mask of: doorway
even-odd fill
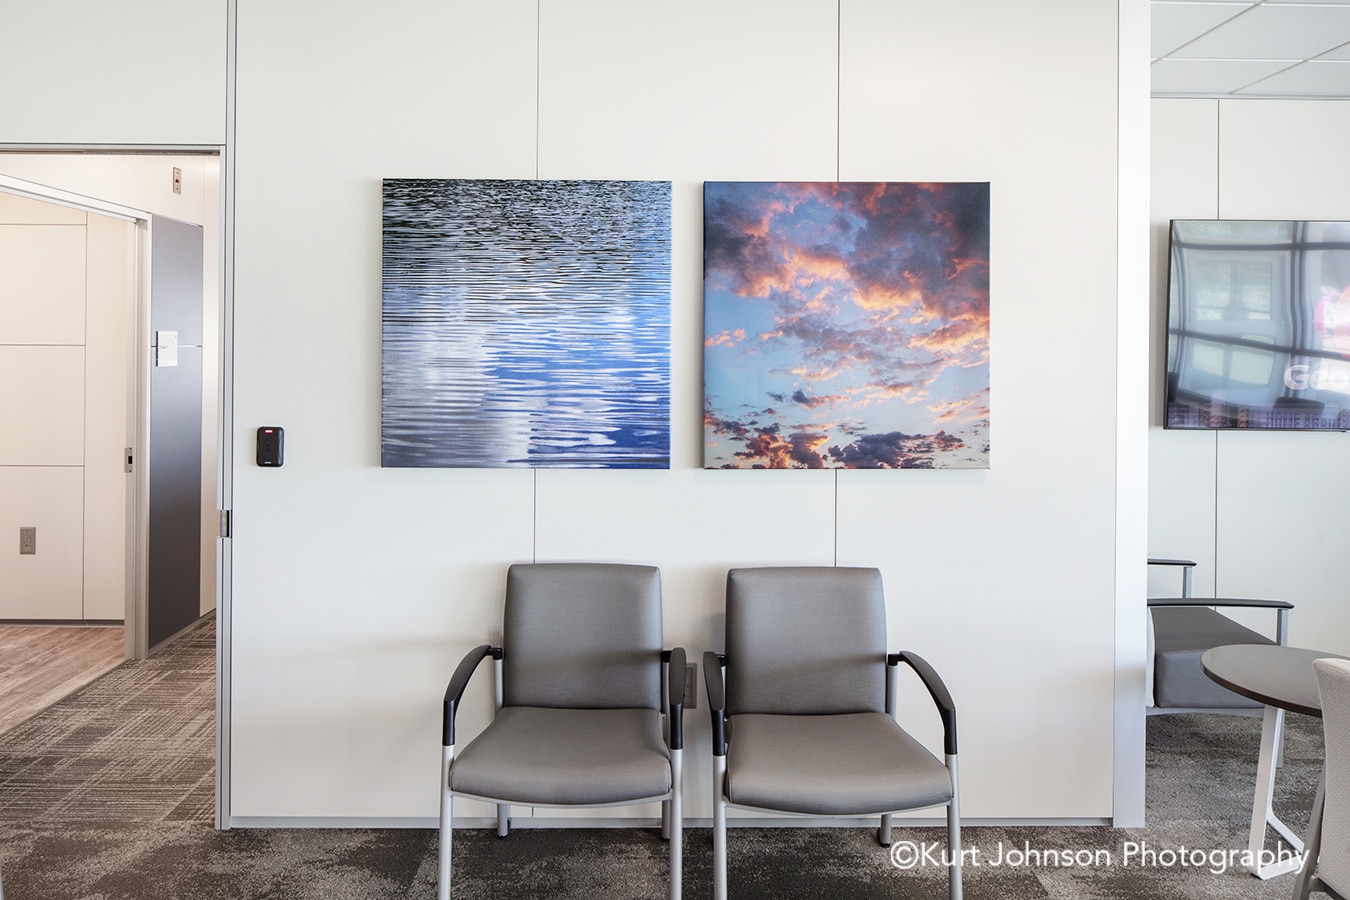
[[[0,191],[88,213],[88,222],[122,220],[130,230],[128,280],[131,301],[120,325],[123,352],[131,376],[108,372],[109,380],[125,384],[126,409],[141,411],[121,422],[123,441],[113,441],[125,504],[118,540],[123,567],[117,608],[84,600],[107,589],[106,565],[100,588],[77,585],[77,608],[24,610],[20,618],[67,626],[124,624],[124,658],[143,657],[216,610],[218,596],[219,456],[218,452],[221,239],[220,148],[195,151],[135,152],[7,150],[0,146]],[[150,290],[164,277],[155,267],[194,244],[198,257],[195,277],[173,266],[172,279],[196,284],[197,328],[159,325],[156,331],[184,335],[178,358],[192,357],[196,377],[177,378],[188,366],[146,368],[146,361],[160,350],[151,328]],[[152,491],[136,466],[156,457],[150,425],[157,418],[151,407],[158,390],[151,383],[158,373],[176,376],[175,405],[195,400],[195,422],[172,439],[177,452],[157,454],[177,482],[195,485],[194,502],[184,521],[182,503],[162,504],[158,514],[152,508]],[[186,597],[191,609],[151,611],[148,547],[156,539],[152,526],[170,506],[181,519],[159,532],[158,541],[180,545],[154,555],[161,560],[196,556],[187,566],[175,565],[173,594],[180,602]],[[107,519],[111,504],[105,495],[76,497],[77,517],[85,511]],[[84,381],[98,383],[102,374],[100,355],[86,352]],[[87,420],[93,413],[109,419],[109,404],[79,395]],[[71,569],[85,576],[93,568],[79,557]],[[40,553],[51,548],[48,531],[40,531]],[[81,349],[71,343],[67,355],[78,357]],[[107,441],[95,456],[103,463]]]

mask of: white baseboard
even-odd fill
[[[339,829],[436,829],[439,821],[434,817],[230,817],[229,828],[283,829],[288,828]],[[511,822],[512,829],[611,828],[654,828],[660,826],[660,819],[620,817],[592,818],[537,817],[512,815]],[[845,818],[728,816],[728,828],[875,828],[879,817]],[[1094,827],[1111,826],[1111,820],[1104,818],[962,818],[961,827]],[[946,827],[946,817],[903,818],[898,816],[893,819],[894,828]],[[487,829],[496,827],[496,817],[456,817],[453,824],[456,829]],[[687,817],[683,824],[685,828],[712,828],[711,818]]]

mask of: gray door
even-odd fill
[[[147,594],[147,643],[151,649],[200,617],[202,416],[203,228],[157,216],[150,223],[151,265],[150,314],[151,338],[148,475],[149,499]]]

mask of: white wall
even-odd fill
[[[1144,464],[1117,441],[1117,379],[1128,385],[1141,361],[1118,360],[1118,195],[1143,188],[1119,163],[1118,52],[1145,60],[1145,41],[1121,35],[1118,3],[1051,0],[895,4],[881,0],[710,0],[658,5],[606,0],[506,0],[492,4],[415,0],[379,5],[239,0],[234,195],[234,448],[230,814],[236,820],[432,820],[440,696],[450,671],[469,646],[499,636],[503,572],[510,561],[582,558],[652,562],[663,568],[668,638],[695,652],[720,646],[722,584],[729,565],[794,562],[879,564],[888,582],[891,643],[924,652],[946,675],[961,709],[964,811],[971,818],[1105,819],[1113,814],[1115,678],[1143,664],[1115,623],[1143,630],[1142,597],[1120,589],[1115,556],[1146,523],[1117,504],[1116,490]],[[382,470],[379,466],[381,177],[653,178],[674,182],[671,471]],[[990,180],[993,200],[993,463],[988,472],[707,472],[697,469],[701,428],[701,183],[707,179]],[[20,99],[0,95],[0,141],[222,142],[225,118],[217,30],[204,25],[224,4],[193,3],[183,23],[140,0],[110,35],[145,29],[154,39],[134,38],[156,73],[186,65],[192,110],[118,92],[119,117],[89,107],[64,76]],[[707,720],[702,707],[689,715],[687,814],[708,817]],[[5,10],[0,25],[34,37],[3,65],[18,72],[47,65],[46,13]],[[287,427],[287,465],[266,471],[251,464],[255,428],[266,423]],[[487,717],[488,679],[479,680],[460,726],[471,734]],[[913,703],[922,739],[937,747],[937,718]]]
[[[7,38],[0,60],[0,83],[8,86],[0,100],[0,142],[39,144],[219,144],[224,143],[226,87],[226,0],[127,0],[113,4],[84,1],[69,3],[0,3],[0,34]]]
[[[498,631],[502,572],[509,561],[578,558],[652,562],[663,568],[669,638],[695,651],[720,646],[722,582],[729,565],[786,562],[879,564],[889,584],[892,642],[925,652],[949,678],[961,708],[966,813],[973,817],[1101,818],[1111,816],[1115,592],[1116,88],[1117,8],[1076,2],[928,4],[817,1],[648,5],[591,0],[544,4],[537,34],[534,0],[492,4],[418,4],[331,12],[326,4],[240,4],[236,310],[236,454],[248,461],[257,425],[287,427],[287,465],[275,471],[240,465],[235,474],[233,816],[432,817],[438,693],[462,652]],[[379,179],[387,176],[660,178],[674,181],[673,464],[670,472],[379,470]],[[993,185],[993,468],[982,472],[702,472],[700,465],[701,183],[707,179],[990,180]],[[706,816],[707,758],[689,753],[689,815]],[[468,734],[485,715],[486,678],[470,701]],[[690,715],[691,747],[707,746],[703,710]],[[917,728],[935,746],[938,726],[931,713]]]
[[[1344,464],[1350,441],[1345,433],[1251,433],[1168,431],[1160,428],[1166,292],[1167,222],[1173,218],[1350,219],[1350,174],[1333,148],[1350,140],[1350,101],[1154,100],[1153,105],[1153,310],[1155,325],[1151,366],[1154,400],[1150,444],[1151,460],[1149,554],[1197,560],[1196,591],[1201,596],[1271,597],[1295,603],[1290,619],[1290,643],[1350,654],[1350,610],[1344,602],[1343,538],[1350,526],[1350,511],[1341,499],[1350,491],[1350,471]],[[1151,584],[1153,594],[1174,593],[1179,581],[1157,576]],[[1273,632],[1273,617],[1251,614],[1244,620]]]

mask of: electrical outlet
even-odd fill
[[[175,194],[182,194],[182,169],[178,167],[172,167],[172,192]]]
[[[687,663],[684,686],[684,695],[683,704],[685,708],[697,708],[697,695],[698,663]]]
[[[19,553],[22,555],[35,555],[36,551],[36,527],[29,527],[21,526],[19,530]]]

